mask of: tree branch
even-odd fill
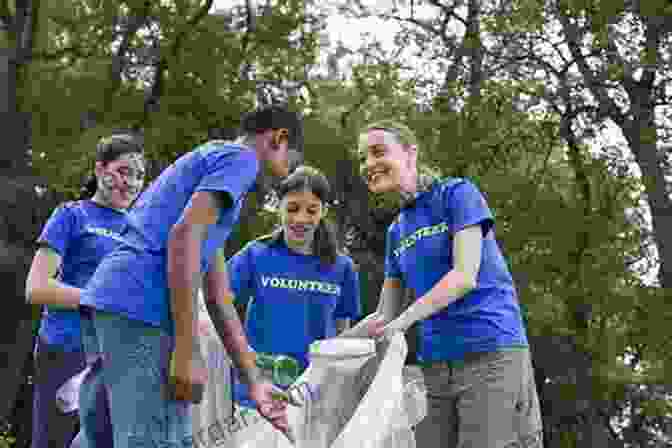
[[[38,0],[21,0],[16,2],[16,10],[14,18],[14,31],[16,39],[16,63],[19,65],[25,64],[29,59],[32,54],[34,28],[36,21],[35,4]]]
[[[580,38],[580,32],[579,27],[575,24],[571,23],[570,18],[561,10],[559,16],[570,52],[580,71],[586,82],[587,87],[599,102],[601,106],[607,113],[609,117],[621,127],[626,125],[626,118],[620,111],[618,107],[613,100],[609,97],[608,93],[586,62],[586,58],[582,54],[579,44]]]
[[[165,87],[164,76],[169,66],[169,59],[163,54],[154,65],[154,72],[152,78],[151,85],[144,101],[143,116],[139,123],[136,123],[134,127],[141,130],[149,120],[150,114],[154,111],[158,109],[161,97],[163,96]],[[183,28],[176,36],[173,44],[170,49],[170,55],[173,61],[176,61],[182,46],[186,34],[196,26],[208,13],[212,7],[214,0],[206,0],[205,2],[192,17],[187,20]]]
[[[67,56],[74,56],[78,58],[83,59],[90,57],[93,53],[84,52],[80,46],[76,45],[62,48],[52,52],[40,51],[42,52],[33,52],[30,58],[43,61],[57,61]]]
[[[142,8],[135,14],[131,13],[125,28],[122,33],[122,40],[116,53],[112,56],[111,73],[111,84],[114,86],[112,90],[116,91],[121,81],[121,76],[126,63],[125,58],[130,48],[132,38],[136,35],[137,31],[146,23],[152,3],[151,1],[147,0],[143,4]]]
[[[650,90],[654,84],[656,74],[658,57],[658,49],[662,35],[662,30],[656,18],[647,16],[643,18],[645,22],[645,48],[646,46],[645,60],[643,66],[643,73],[639,84],[645,89]]]
[[[256,26],[253,7],[251,0],[246,0],[245,6],[246,8],[246,28],[241,40],[241,53],[244,57],[241,59],[245,61],[241,68],[242,76],[248,81],[250,77],[250,72],[252,69],[252,63],[248,61],[246,55],[249,50],[251,40],[250,35],[256,30]]]
[[[188,31],[195,27],[208,13],[213,6],[214,0],[206,0],[205,2],[199,9],[186,23],[184,27],[181,31],[177,36],[172,49],[172,54],[176,56],[180,50],[183,40],[186,35]]]
[[[481,96],[481,86],[483,77],[482,68],[483,56],[482,47],[482,43],[480,39],[480,21],[481,9],[480,0],[469,0],[467,26],[464,38],[466,47],[469,47],[470,65],[469,94],[472,104],[479,104]]]
[[[429,34],[439,38],[445,43],[445,34],[440,30],[438,30],[429,24],[422,21],[413,17],[402,17],[397,15],[389,14],[381,14],[381,18],[385,20],[394,20],[400,23],[406,23],[411,24],[423,30]]]
[[[459,5],[460,7],[464,2],[460,1],[456,1],[452,6],[453,7],[443,4],[437,0],[428,0],[428,3],[441,9],[444,15],[444,20],[446,23],[450,17],[454,18],[460,22],[466,27],[467,25],[467,21],[461,17],[457,13],[456,15],[455,11]]]
[[[11,14],[9,7],[8,0],[0,0],[0,21],[2,21],[4,29],[10,30],[14,26],[13,21],[14,19]]]

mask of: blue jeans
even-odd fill
[[[84,337],[84,347],[88,357],[102,359],[103,368],[99,370],[99,379],[104,385],[108,395],[113,437],[115,448],[184,448],[193,446],[190,403],[173,401],[169,398],[168,383],[168,365],[173,343],[171,337],[164,330],[115,314],[96,311],[91,314],[91,332]],[[87,412],[81,408],[89,408],[96,399],[90,396],[95,387],[83,387],[80,393],[80,412]],[[83,431],[86,435],[95,430],[90,422],[82,418]]]

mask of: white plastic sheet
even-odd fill
[[[388,341],[375,346],[371,340],[349,340],[336,338],[320,342],[317,355],[311,355],[311,365],[289,390],[292,394],[299,397],[305,404],[299,408],[289,406],[288,417],[297,442],[294,448],[416,448],[412,429],[426,414],[426,396],[421,372],[403,367],[407,349],[403,335],[396,335]],[[209,378],[203,402],[194,408],[194,443],[195,447],[252,448],[292,448],[292,444],[260,416],[255,410],[237,407],[232,415],[229,379],[229,359],[212,329],[202,333],[202,349],[209,366]],[[209,320],[205,314],[203,328],[208,328]]]
[[[224,428],[220,431],[219,427],[224,425],[232,418],[232,405],[230,383],[231,362],[217,335],[207,311],[203,297],[199,293],[199,333],[201,357],[205,360],[208,372],[208,377],[202,402],[193,407],[192,418],[192,425],[194,429],[194,441],[196,446],[215,446],[212,442],[223,438],[221,433],[227,428]]]
[[[85,377],[90,369],[90,367],[87,367],[76,375],[72,377],[59,387],[56,393],[56,403],[57,407],[62,413],[66,414],[74,412],[78,410],[79,402],[78,404],[80,387]]]

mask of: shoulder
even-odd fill
[[[255,257],[262,254],[268,250],[270,246],[270,235],[265,235],[254,240],[250,241],[238,251],[236,255],[247,256]]]
[[[455,200],[459,201],[470,200],[482,197],[482,192],[473,180],[466,178],[450,178],[439,181],[436,187],[437,200],[439,198],[443,199],[444,204],[449,203]]]
[[[219,140],[211,140],[199,146],[192,151],[208,161],[215,161],[223,159],[227,159],[241,163],[257,163],[257,159],[255,151],[241,145]]]
[[[471,183],[468,179],[460,177],[445,177],[437,180],[433,188],[433,192],[436,194],[449,194],[453,192],[458,188]]]
[[[210,167],[222,164],[243,166],[248,165],[256,166],[258,163],[255,151],[240,145],[217,140],[213,140],[201,144],[180,156],[176,161],[171,164],[171,167],[184,170],[186,166],[195,168],[199,166]]]
[[[83,212],[84,205],[86,201],[82,200],[76,201],[67,201],[60,204],[55,208],[51,218],[56,217],[60,217],[64,218],[69,217],[75,217],[82,214]]]
[[[67,209],[69,211],[71,211],[80,210],[88,204],[89,200],[75,200],[71,201],[66,201],[58,205],[59,208]]]

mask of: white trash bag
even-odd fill
[[[288,406],[288,418],[296,443],[295,448],[416,448],[412,429],[426,414],[426,393],[419,369],[404,368],[407,347],[403,335],[399,334],[378,345],[369,339],[335,338],[319,341],[311,347],[309,367],[287,391],[297,400],[303,403],[302,407]],[[286,437],[261,418],[256,410],[236,406],[232,416],[230,392],[228,358],[213,331],[201,340],[205,359],[226,360],[227,367],[210,371],[203,402],[194,408],[194,443],[195,447],[252,448],[293,448]]]
[[[81,385],[85,378],[91,368],[88,365],[84,370],[72,377],[57,389],[56,396],[56,407],[64,414],[68,414],[77,411],[79,408],[79,394]]]
[[[227,422],[232,418],[232,400],[230,388],[230,382],[231,362],[226,351],[220,341],[206,308],[203,295],[199,293],[199,307],[198,318],[199,340],[201,359],[205,360],[208,375],[203,397],[201,404],[193,406],[192,417],[193,434],[195,447],[202,446],[215,446],[214,442],[224,438]]]
[[[304,376],[307,384],[312,385],[309,396],[301,397],[303,406],[297,409],[290,409],[289,419],[296,436],[297,447],[330,447],[353,416],[373,379],[377,362],[375,342],[371,339],[333,338],[312,343],[309,354],[310,364]]]

